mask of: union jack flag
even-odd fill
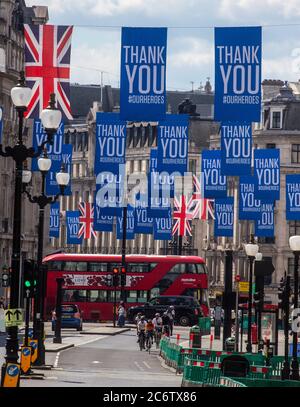
[[[96,233],[93,226],[94,222],[94,205],[90,203],[86,202],[84,203],[79,203],[79,210],[81,214],[81,216],[79,216],[79,221],[81,224],[80,228],[78,232],[78,237],[84,236],[82,237],[85,239],[90,239],[92,235],[96,238]]]
[[[191,222],[189,222],[193,219],[193,215],[188,209],[189,205],[190,207],[190,202],[192,198],[186,203],[186,197],[182,194],[179,201],[175,196],[174,199],[174,207],[173,216],[174,222],[172,230],[172,235],[178,234],[180,236],[188,236],[186,235],[192,236]]]
[[[32,88],[32,96],[25,114],[27,118],[39,118],[42,110],[47,107],[51,93],[55,93],[58,106],[62,113],[64,118],[72,119],[70,104],[70,87],[69,83],[70,69],[71,39],[73,28],[72,26],[36,25],[32,25],[24,24],[25,48],[25,75],[28,86]]]
[[[188,210],[193,213],[193,218],[198,218],[202,220],[215,219],[214,214],[214,200],[210,199],[202,198],[201,193],[201,184],[199,178],[195,175],[193,175],[193,182],[194,190],[192,198],[189,202]]]

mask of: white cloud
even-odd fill
[[[94,0],[43,0],[27,0],[26,4],[30,6],[38,4],[48,6],[50,17],[52,13],[56,13],[61,14],[68,11],[77,12],[83,14],[87,14],[99,16],[109,16],[113,17],[122,15],[128,18],[130,13],[138,15],[142,18],[144,16],[150,16],[171,15],[176,14],[180,15],[181,11],[187,11],[191,7],[196,7],[197,1],[195,0],[187,0],[183,2],[179,0],[164,1],[160,0]]]
[[[300,14],[299,0],[287,0],[289,1],[276,0],[221,0],[218,12],[219,16],[235,21],[240,22],[246,17],[248,21],[256,19],[257,21],[266,20],[266,16],[274,15],[278,17],[282,20],[282,16],[287,19],[299,16]]]
[[[71,81],[83,84],[100,84],[101,76],[101,71],[103,71],[103,80],[104,84],[110,84],[114,86],[118,85],[119,80],[120,60],[119,52],[116,52],[117,44],[106,43],[94,49],[87,44],[82,44],[72,49],[71,62]]]
[[[200,38],[189,37],[185,37],[178,40],[177,45],[178,50],[174,51],[168,58],[169,64],[177,68],[187,66],[198,68],[204,65],[208,66],[213,64],[214,57],[213,44],[206,41]]]

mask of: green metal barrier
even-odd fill
[[[300,381],[286,380],[282,380],[262,379],[240,378],[237,378],[236,381],[237,381],[242,384],[243,384],[247,387],[300,387]]]
[[[218,387],[247,387],[246,385],[238,381],[228,377],[221,377],[220,379],[220,383]]]
[[[278,378],[280,378],[283,367],[284,361],[284,356],[272,356],[272,358],[270,360],[270,365],[272,368],[271,377]],[[292,357],[291,357],[288,358],[290,364],[291,363]],[[297,358],[299,363],[300,365],[300,357]]]
[[[199,317],[198,321],[198,325],[200,329],[201,334],[204,335],[210,335],[211,331],[211,321],[210,317]]]
[[[188,385],[209,386],[217,386],[219,383],[221,375],[220,364],[207,361],[202,361],[186,358],[184,364],[182,386]]]

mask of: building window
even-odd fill
[[[273,111],[272,113],[272,117],[271,128],[274,129],[281,129],[282,125],[281,120],[282,116],[282,112],[280,111]]]
[[[258,243],[263,244],[275,244],[275,237],[258,237]]]
[[[292,151],[291,162],[294,163],[300,163],[300,144],[292,144]]]
[[[289,224],[289,237],[296,235],[300,235],[300,221],[290,221]]]

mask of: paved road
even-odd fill
[[[140,351],[136,342],[136,335],[134,330],[111,337],[105,336],[93,339],[89,339],[90,342],[58,353],[54,362],[57,367],[49,371],[45,372],[45,380],[21,380],[21,387],[39,387],[43,386],[52,387],[112,387],[116,386],[133,387],[179,387],[181,383],[181,376],[162,366],[156,349],[152,349],[150,354],[144,351]]]

